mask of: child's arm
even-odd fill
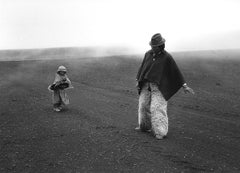
[[[68,89],[69,89],[73,88],[72,84],[69,78],[67,77],[66,79],[66,83],[70,84],[69,85]]]

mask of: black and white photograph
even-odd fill
[[[240,172],[240,11],[240,0],[89,0],[0,0],[0,173],[144,173],[235,173]]]

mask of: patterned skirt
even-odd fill
[[[162,94],[159,90],[157,84],[147,82],[143,85],[139,98],[138,120],[138,121],[140,129],[143,131],[146,131],[150,130],[156,135],[166,136],[168,132],[168,125],[167,106],[167,102],[164,98]]]

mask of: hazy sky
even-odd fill
[[[132,46],[140,49],[144,51],[149,48],[148,44],[152,35],[159,32],[165,37],[167,49],[172,51],[187,50],[210,49],[235,48],[240,48],[240,24],[239,20],[240,14],[240,0],[0,0],[0,49],[40,48],[44,47],[95,46]]]

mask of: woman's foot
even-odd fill
[[[140,127],[139,126],[134,129],[137,131],[141,131]]]
[[[141,129],[141,128],[139,126],[134,129],[137,131],[144,131],[142,130]],[[149,132],[150,134],[151,130],[144,130],[145,132]]]
[[[159,140],[161,140],[165,138],[167,136],[163,136],[158,134],[154,136]]]

